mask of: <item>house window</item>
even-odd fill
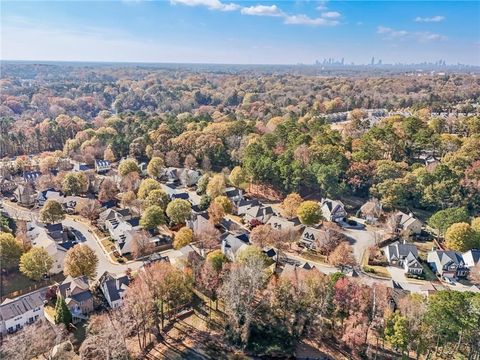
[[[21,324],[16,324],[16,330],[19,330],[21,328]]]
[[[8,332],[13,332],[14,328],[13,330],[13,327],[9,327],[8,330]]]

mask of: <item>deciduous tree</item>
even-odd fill
[[[169,203],[166,210],[167,215],[173,224],[179,225],[180,224],[184,224],[186,220],[190,217],[191,213],[191,204],[187,200],[179,199],[175,199]]]
[[[193,241],[193,232],[190,228],[186,227],[182,227],[175,235],[173,245],[175,249],[179,249],[189,244]]]
[[[23,252],[23,248],[21,243],[16,240],[12,234],[4,232],[0,232],[0,258],[1,260],[0,265],[2,270],[7,270],[18,267],[21,256]]]
[[[463,252],[480,246],[480,240],[476,233],[468,223],[460,222],[462,223],[456,223],[450,226],[447,230],[445,234],[445,243],[448,248],[457,251]]]
[[[312,201],[305,201],[298,207],[297,214],[302,224],[308,225],[312,225],[317,223],[321,221],[323,217],[320,207],[318,202]]]
[[[22,255],[20,259],[20,271],[26,276],[34,280],[39,280],[46,274],[48,274],[53,265],[54,261],[53,259],[44,248],[38,247],[34,247]]]
[[[83,244],[78,244],[72,248],[67,251],[64,262],[64,274],[69,275],[73,277],[86,276],[91,280],[95,278],[97,271],[98,262],[99,262],[97,254],[87,245]]]
[[[49,198],[45,203],[43,207],[40,211],[40,219],[42,222],[51,224],[53,223],[57,223],[61,221],[66,217],[61,204],[55,200]]]
[[[303,201],[302,197],[299,194],[295,193],[291,193],[284,199],[282,203],[282,207],[284,215],[288,218],[292,218],[296,216],[299,208]]]
[[[144,210],[140,220],[140,224],[143,228],[148,230],[155,229],[159,226],[166,223],[164,212],[162,208],[157,205],[153,205]]]

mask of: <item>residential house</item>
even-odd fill
[[[311,265],[307,262],[303,262],[305,263],[297,264],[288,264],[290,263],[285,264],[282,271],[280,275],[280,278],[290,279],[293,280],[300,276],[304,275],[313,270],[318,271],[315,267]]]
[[[92,168],[88,165],[85,163],[76,161],[72,161],[73,165],[73,171],[77,172],[81,172],[91,170]]]
[[[359,215],[366,220],[366,223],[372,224],[376,224],[378,220],[382,214],[383,211],[381,202],[376,199],[373,199],[369,201],[362,205],[359,211]]]
[[[37,202],[39,206],[43,206],[46,201],[50,199],[60,202],[64,199],[60,192],[52,188],[45,190],[39,192],[37,196]]]
[[[473,249],[463,253],[463,255],[462,256],[466,267],[470,268],[475,266],[479,264],[480,262],[480,249]]]
[[[107,220],[114,219],[118,216],[121,216],[124,220],[128,220],[132,218],[133,216],[129,208],[122,209],[108,208],[107,209],[100,213],[98,218],[97,221],[97,225],[103,230],[108,231],[108,229],[106,225]]]
[[[30,183],[26,183],[28,184],[18,184],[17,188],[15,190],[14,195],[19,204],[26,207],[30,207],[34,205],[35,203],[35,191],[33,187]]]
[[[418,252],[416,246],[413,244],[411,244],[396,242],[387,246],[382,249],[390,265],[393,265],[402,267],[406,273],[414,274],[418,275],[423,273],[423,268],[421,264],[418,259]]]
[[[124,296],[129,284],[129,277],[126,275],[121,276],[117,276],[106,271],[101,276],[99,280],[99,286],[107,301],[110,307],[110,308],[114,309],[122,306]]]
[[[193,244],[189,244],[177,250],[172,250],[167,254],[169,262],[174,266],[178,268],[184,268],[186,263],[190,257],[195,257],[199,259],[203,259],[203,251],[194,245]]]
[[[108,217],[105,221],[105,227],[108,231],[118,250],[122,255],[129,253],[131,253],[133,244],[134,236],[135,232],[140,229],[139,218],[130,216],[132,215],[128,211],[128,215],[124,217],[121,212],[114,211],[114,213]]]
[[[75,278],[68,276],[57,288],[57,296],[63,297],[72,315],[72,322],[75,323],[86,319],[90,313],[94,310],[93,296],[90,290],[87,277],[83,276]]]
[[[463,259],[462,254],[454,251],[434,250],[429,252],[427,256],[427,260],[428,264],[436,274],[437,272],[441,277],[456,278],[466,277],[468,273],[468,268],[465,263]]]
[[[321,229],[317,227],[307,226],[303,231],[300,238],[299,243],[304,246],[310,249],[314,249],[317,245],[328,240],[328,230]]]
[[[171,199],[179,198],[187,200],[190,200],[188,192],[185,190],[183,186],[177,183],[161,183],[161,187],[170,198]]]
[[[17,186],[17,184],[11,178],[7,178],[2,176],[0,176],[0,192],[6,194],[10,194],[14,191]]]
[[[192,229],[194,233],[198,234],[203,232],[211,228],[213,226],[212,225],[209,220],[209,216],[207,212],[203,212],[199,213],[192,213],[191,219],[187,219],[186,223],[188,227]]]
[[[54,260],[52,267],[50,270],[50,274],[57,274],[63,271],[63,266],[68,246],[67,247],[61,246],[66,242],[57,242],[49,235],[48,230],[44,227],[38,224],[31,222],[27,223],[27,239],[29,239],[33,247],[40,247],[44,248],[47,252]]]
[[[396,228],[397,232],[404,232],[409,235],[416,234],[420,234],[422,230],[422,223],[411,214],[406,214],[400,211],[395,214]]]
[[[189,169],[181,169],[180,172],[179,179],[183,186],[185,186],[190,187],[195,185],[198,181],[201,176],[200,172],[195,170]]]
[[[140,172],[142,176],[146,176],[147,174],[147,170],[148,164],[145,162],[143,162],[138,165]]]
[[[25,171],[22,176],[23,180],[27,183],[35,183],[37,180],[41,175],[42,174],[38,171]]]
[[[233,203],[237,202],[243,199],[243,190],[235,187],[230,187],[225,189],[225,196],[227,196],[232,202]]]
[[[247,199],[243,198],[243,199],[233,203],[233,212],[240,216],[245,215],[247,210],[252,207],[256,207],[256,206],[260,207],[261,203],[256,199]]]
[[[273,227],[274,229],[279,230],[286,231],[299,232],[303,229],[303,225],[301,223],[298,218],[288,219],[284,218],[280,216],[275,215],[270,217],[266,224],[267,224]]]
[[[323,217],[328,221],[337,222],[341,222],[347,215],[344,205],[341,201],[333,200],[326,198],[322,200],[320,205]]]
[[[244,233],[239,233],[235,234],[227,232],[221,236],[221,250],[224,255],[231,261],[235,261],[235,260],[239,253],[249,246],[250,246],[248,234]]]
[[[104,173],[109,171],[110,169],[111,171],[111,165],[109,161],[103,160],[95,160],[95,171],[98,173]]]
[[[274,214],[274,213],[273,209],[269,206],[264,206],[259,205],[255,206],[252,206],[247,209],[246,208],[244,219],[246,223],[250,223],[255,220],[260,222],[264,224],[267,223]]]
[[[67,241],[67,233],[64,228],[62,224],[63,223],[57,223],[55,224],[49,224],[45,225],[46,230],[48,235],[54,240],[61,243],[65,241]]]
[[[21,329],[25,326],[33,323],[38,320],[45,318],[44,313],[45,293],[46,295],[47,288],[43,288],[18,297],[13,299],[5,299],[0,306],[0,334],[13,333]]]

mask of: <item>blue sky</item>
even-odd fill
[[[480,2],[440,1],[409,2],[405,1],[283,1],[183,0],[158,1],[127,0],[123,1],[34,1],[1,1],[1,59],[38,60],[214,63],[280,64],[313,63],[316,59],[344,57],[346,62],[369,63],[372,55],[386,63],[436,61],[443,58],[449,63],[464,63],[480,65]]]

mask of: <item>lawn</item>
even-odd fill
[[[328,264],[327,257],[323,255],[313,253],[313,252],[306,250],[308,251],[303,252],[300,254],[302,258],[313,261],[315,262]]]
[[[57,274],[46,280],[34,281],[28,278],[19,272],[15,271],[8,274],[2,274],[2,292],[1,290],[2,299],[5,297],[13,298],[40,288],[48,286],[57,282],[61,282],[65,278],[63,274]]]
[[[101,242],[105,249],[107,249],[107,251],[112,251],[116,249],[116,248],[113,242],[108,238],[101,240]]]

